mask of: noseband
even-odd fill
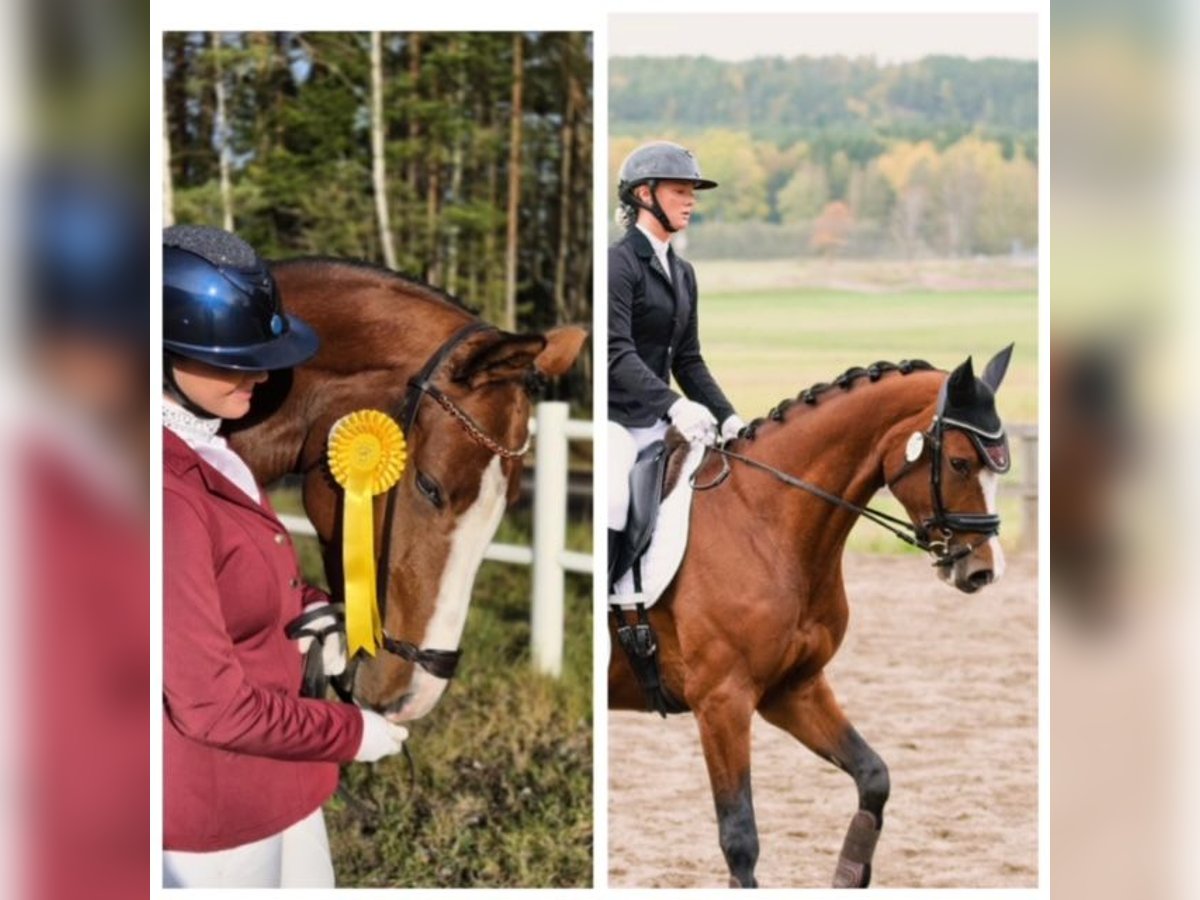
[[[428,396],[452,417],[474,442],[503,459],[515,459],[524,455],[530,444],[529,437],[519,448],[507,448],[486,433],[479,424],[431,382],[452,352],[469,337],[479,332],[496,329],[487,323],[477,321],[468,324],[454,333],[432,354],[418,373],[408,381],[405,397],[395,417],[403,423],[403,433],[408,440],[413,432],[422,397]],[[382,645],[384,650],[409,662],[438,678],[449,680],[454,676],[462,650],[425,649],[393,637],[384,631]],[[382,564],[377,567],[377,595],[381,620],[385,619],[388,594],[390,549],[397,485],[387,493],[380,558]],[[345,673],[332,681],[335,689],[345,701],[351,697],[355,668],[358,662],[357,658],[348,662]]]

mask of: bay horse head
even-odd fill
[[[584,329],[566,325],[543,334],[512,334],[484,324],[450,297],[429,286],[368,265],[326,260],[296,260],[273,267],[285,307],[310,323],[321,337],[321,349],[313,360],[283,377],[277,390],[263,392],[271,412],[231,438],[264,484],[290,471],[304,473],[303,503],[321,541],[327,577],[335,592],[341,585],[341,493],[324,463],[330,427],[342,416],[363,408],[385,411],[405,429],[408,462],[392,494],[374,498],[377,563],[386,589],[380,602],[386,638],[406,655],[380,650],[373,657],[360,654],[349,686],[356,702],[402,722],[422,717],[434,707],[447,685],[448,670],[440,664],[459,647],[477,570],[507,506],[519,497],[522,456],[528,446],[532,391],[540,382],[568,371],[587,337]]]
[[[928,425],[898,435],[893,447],[885,452],[885,476],[893,495],[903,504],[917,530],[918,537],[927,542],[937,557],[935,564],[940,579],[963,591],[971,594],[1002,576],[1006,562],[997,536],[1000,525],[996,504],[997,476],[1008,471],[1011,461],[1007,435],[995,405],[995,395],[1006,373],[1013,348],[1011,344],[991,358],[980,378],[975,375],[971,357],[952,371],[942,383],[931,411],[926,411]],[[927,471],[927,478],[913,477],[914,471]]]

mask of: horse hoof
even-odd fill
[[[875,816],[867,810],[859,810],[852,819],[851,823],[846,835],[833,880],[833,888],[863,888],[869,885],[871,877],[871,862],[880,833],[878,829]]]
[[[864,888],[868,886],[870,879],[870,865],[854,862],[841,857],[838,863],[832,885],[835,888]]]

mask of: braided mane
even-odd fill
[[[888,372],[897,371],[902,375],[907,375],[915,371],[933,371],[937,368],[924,360],[914,359],[893,363],[886,361],[878,361],[866,367],[853,366],[829,382],[819,382],[800,392],[795,396],[783,399],[764,416],[754,419],[738,433],[738,438],[753,441],[756,436],[758,428],[769,422],[782,422],[788,410],[799,402],[807,406],[815,406],[821,396],[835,389],[849,391],[859,380],[866,378],[873,384]]]

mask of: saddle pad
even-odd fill
[[[691,446],[678,482],[670,495],[662,500],[654,533],[648,548],[641,560],[643,593],[635,593],[632,569],[619,579],[609,600],[610,604],[632,607],[642,602],[648,609],[658,600],[674,578],[686,550],[690,519],[690,511],[693,492],[689,480],[699,466],[704,456],[704,445],[696,443]]]

